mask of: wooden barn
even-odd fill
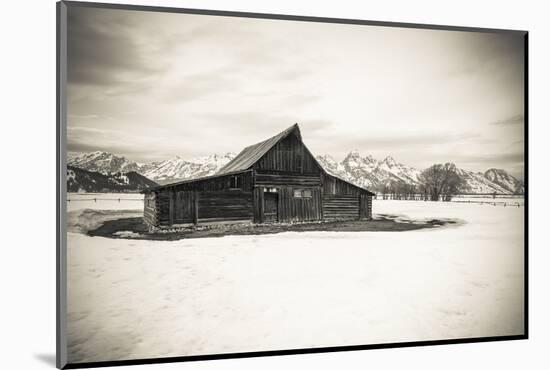
[[[238,222],[247,221],[256,223],[295,222],[348,219],[371,219],[373,193],[327,173],[319,164],[303,142],[298,124],[296,124],[277,135],[259,143],[246,147],[237,156],[214,175],[151,188],[145,191],[144,212],[144,220],[148,225],[157,227],[214,222]]]

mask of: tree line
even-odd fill
[[[418,185],[408,184],[402,181],[394,180],[380,186],[378,190],[382,195],[383,199],[411,200],[442,201],[451,201],[452,197],[458,194],[461,188],[465,185],[465,181],[458,175],[456,166],[452,163],[447,163],[443,164],[435,164],[421,172],[419,179],[420,183]]]

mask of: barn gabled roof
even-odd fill
[[[142,193],[156,190],[164,188],[168,188],[183,184],[199,182],[200,181],[208,180],[225,176],[236,175],[251,171],[234,171],[226,173],[210,175],[194,178],[179,181],[162,185],[153,186],[143,190]]]
[[[251,167],[279,142],[293,133],[302,141],[300,129],[297,123],[296,123],[278,134],[268,139],[253,145],[244,148],[234,159],[229,162],[216,173],[212,175],[203,177],[185,180],[173,183],[150,188],[144,191],[156,190],[160,188],[172,187],[180,184],[189,183],[216,178],[224,176],[233,175],[249,171]],[[353,184],[348,181],[327,172],[318,162],[308,148],[304,144],[304,149],[308,152],[317,164],[320,169],[326,176],[335,178],[345,182],[356,188],[365,191],[371,195],[375,194],[366,189]]]
[[[248,169],[269,151],[274,146],[280,141],[292,133],[295,132],[301,141],[301,133],[298,124],[295,124],[278,134],[268,139],[245,148],[232,160],[219,170],[215,175],[220,175],[232,172],[243,171]]]

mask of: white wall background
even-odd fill
[[[2,207],[0,213],[2,229],[0,264],[2,301],[0,319],[1,346],[0,367],[34,369],[54,367],[55,341],[55,2],[51,0],[5,1],[2,8],[1,36],[2,40],[2,80],[1,139]],[[548,240],[545,234],[549,198],[545,191],[549,183],[547,139],[549,130],[548,95],[550,60],[550,31],[545,4],[539,1],[517,1],[513,2],[468,0],[445,2],[433,0],[363,2],[348,0],[317,2],[302,0],[283,0],[271,1],[233,0],[129,1],[125,3],[331,17],[498,28],[526,29],[530,31],[530,176],[530,337],[528,341],[501,342],[273,357],[141,366],[131,368],[164,369],[265,369],[296,368],[345,369],[379,368],[436,369],[497,368],[501,369],[544,368],[548,362],[544,352],[550,341],[548,313],[550,309],[547,284],[550,279]]]

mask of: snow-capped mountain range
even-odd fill
[[[362,187],[378,191],[393,182],[399,182],[411,185],[419,185],[421,170],[399,163],[393,158],[389,156],[380,161],[370,156],[363,157],[356,151],[351,151],[342,162],[337,162],[330,155],[316,156],[317,161],[324,167],[327,172]],[[525,191],[523,182],[501,169],[490,169],[483,173],[470,171],[458,168],[457,174],[463,179],[465,184],[462,189],[462,193],[489,194],[493,193],[502,194],[521,194]]]
[[[330,155],[317,156],[316,159],[326,171],[336,176],[365,188],[377,190],[392,182],[401,182],[409,184],[419,184],[418,177],[422,171],[404,165],[395,161],[390,155],[382,160],[378,160],[369,155],[365,157],[361,157],[357,151],[352,151],[340,162],[335,161]]]
[[[123,156],[119,156],[106,152],[97,151],[89,153],[70,153],[67,160],[67,165],[91,171],[99,172],[103,174],[108,174],[118,172],[127,172],[134,171],[160,184],[165,184],[182,180],[195,178],[212,175],[219,171],[225,164],[235,157],[235,153],[228,153],[221,155],[215,154],[188,160],[184,160],[178,156],[166,160],[153,162],[145,164],[129,160]]]
[[[177,157],[162,161],[145,164],[129,160],[124,157],[105,152],[93,152],[89,153],[73,154],[68,157],[68,165],[105,174],[117,172],[135,171],[160,184],[165,184],[182,180],[212,175],[216,173],[227,163],[235,157],[235,153],[218,154],[187,160]],[[320,165],[329,173],[362,187],[375,191],[379,191],[385,186],[393,182],[415,185],[420,184],[419,175],[423,171],[398,162],[389,156],[381,160],[376,159],[369,155],[362,157],[358,151],[354,150],[349,153],[340,163],[329,155],[322,155],[315,157]],[[524,189],[523,182],[517,179],[502,169],[490,169],[483,173],[458,169],[458,174],[466,184],[462,190],[465,193],[491,193],[504,194],[523,193]]]
[[[212,175],[219,171],[225,164],[235,157],[235,153],[227,153],[222,155],[212,155],[189,160],[185,160],[177,156],[171,159],[156,162],[146,165],[142,165],[141,173],[146,177],[152,179],[160,184],[164,184],[181,180],[195,178]]]
[[[141,171],[144,165],[137,162],[131,161],[122,156],[117,156],[111,153],[100,151],[94,151],[96,152],[84,153],[71,153],[68,155],[67,162],[68,165],[83,169],[90,171],[99,172],[104,174],[122,172]]]
[[[81,168],[75,167],[69,165],[67,169],[67,192],[138,192],[147,188],[157,186],[158,184],[134,171],[126,172],[115,172],[106,174],[95,171],[89,171]]]

